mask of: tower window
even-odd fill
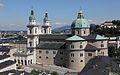
[[[77,34],[80,34],[78,29]]]
[[[80,57],[84,56],[83,55],[83,53],[80,53]]]
[[[37,33],[37,28],[35,28],[35,33]]]
[[[41,58],[41,56],[38,57]]]
[[[31,31],[33,30],[29,29],[30,34],[33,32]]]
[[[27,61],[25,59],[24,63],[25,61],[25,65],[27,65]]]
[[[74,45],[71,45],[71,49],[74,49]]]
[[[86,34],[85,30],[84,33],[85,34]]]
[[[88,53],[88,56],[92,56],[92,53]]]
[[[83,45],[80,45],[80,48],[83,48]]]
[[[39,53],[42,53],[42,51],[39,51]]]
[[[74,62],[74,60],[71,60],[71,62]]]
[[[46,51],[46,54],[50,53],[48,52],[50,51]]]
[[[55,57],[52,58],[55,59]]]
[[[80,60],[80,62],[83,62],[83,60]]]
[[[29,42],[29,45],[32,46],[32,42]]]
[[[74,53],[71,53],[71,57],[74,57]]]
[[[56,54],[56,51],[53,51],[53,54]]]
[[[48,59],[48,57],[45,58]]]
[[[101,47],[104,47],[104,44],[101,44]]]
[[[46,33],[46,29],[44,29],[44,33]]]

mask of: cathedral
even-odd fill
[[[34,12],[34,10],[31,10],[31,13],[29,17],[29,23],[27,26],[27,53],[29,54],[33,54],[33,57],[31,62],[35,64],[50,65],[55,65],[64,67],[75,70],[80,71],[82,70],[89,61],[91,59],[97,56],[108,56],[108,39],[105,37],[101,36],[97,34],[91,34],[90,31],[90,25],[87,19],[86,19],[82,10],[79,11],[77,17],[71,24],[71,33],[67,34],[58,34],[52,33],[52,26],[49,19],[48,14],[48,12],[45,12],[45,16],[44,17],[42,26],[37,25],[36,18]]]

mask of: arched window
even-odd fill
[[[23,65],[23,60],[21,60],[21,64]]]
[[[31,60],[31,65],[32,63],[32,58]]]
[[[86,34],[85,30],[84,33],[85,34]]]
[[[74,60],[71,60],[71,62],[74,62]]]
[[[32,29],[29,29],[30,34],[32,34]]]
[[[32,46],[32,42],[29,42],[29,45]]]
[[[37,28],[35,28],[35,33],[37,33]]]
[[[18,58],[18,64],[20,64],[20,60]]]
[[[25,65],[27,65],[27,61],[25,60],[24,59]]]

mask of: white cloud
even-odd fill
[[[5,5],[2,3],[0,3],[0,7],[3,7]]]

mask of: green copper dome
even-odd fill
[[[81,10],[78,14],[77,19],[72,22],[71,27],[72,28],[89,28],[90,26],[88,21],[86,21],[88,20],[84,18],[84,15],[82,11]]]
[[[36,20],[35,15],[34,17],[34,12],[35,11],[31,10],[31,15],[29,17],[29,21]]]

